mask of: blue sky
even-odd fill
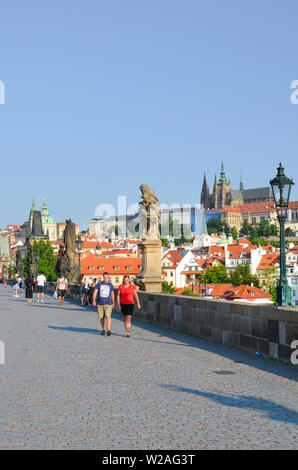
[[[211,190],[215,172],[219,173],[222,160],[233,189],[238,189],[241,169],[245,188],[267,186],[281,160],[288,175],[296,181],[291,199],[298,200],[297,150],[298,146],[298,106],[291,103],[291,82],[298,79],[298,31],[297,27],[298,5],[297,0],[80,0],[20,0],[0,3],[0,79],[5,85],[5,104],[0,106],[1,204],[0,227],[4,228],[8,223],[20,223],[28,218],[33,196],[39,206],[45,196],[51,215],[61,222],[69,217],[86,229],[99,203],[116,204],[118,195],[126,195],[128,204],[140,201],[139,184],[146,183],[154,189],[161,203],[199,203],[204,170]]]

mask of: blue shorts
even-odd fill
[[[44,293],[45,289],[44,286],[37,286],[37,292],[40,293]]]

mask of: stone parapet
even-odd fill
[[[283,307],[251,305],[218,300],[205,299],[176,295],[149,293],[138,291],[142,310],[135,309],[134,318],[172,329],[224,345],[253,353],[259,352],[265,357],[269,357],[289,363],[293,350],[290,346],[294,340],[298,340],[298,309],[294,307]],[[67,296],[78,301],[80,297],[80,285],[71,284]],[[48,292],[54,292],[55,283],[47,283]]]

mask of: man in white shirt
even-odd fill
[[[37,277],[37,302],[39,302],[39,296],[41,293],[41,301],[43,304],[44,300],[44,293],[45,289],[46,277],[44,276],[44,272],[40,272],[42,273]]]
[[[56,291],[58,291],[59,305],[64,305],[64,301],[65,293],[67,292],[68,288],[68,282],[66,278],[65,279],[64,274],[61,273],[61,274],[57,281],[56,287]]]

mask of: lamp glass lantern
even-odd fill
[[[291,187],[295,183],[292,180],[285,176],[284,169],[281,162],[277,170],[277,176],[270,181],[271,186],[275,204],[276,208],[280,211],[283,211],[283,209],[288,208],[288,205],[290,197]]]
[[[82,250],[83,240],[82,241],[80,234],[76,241],[77,250],[80,252]]]

